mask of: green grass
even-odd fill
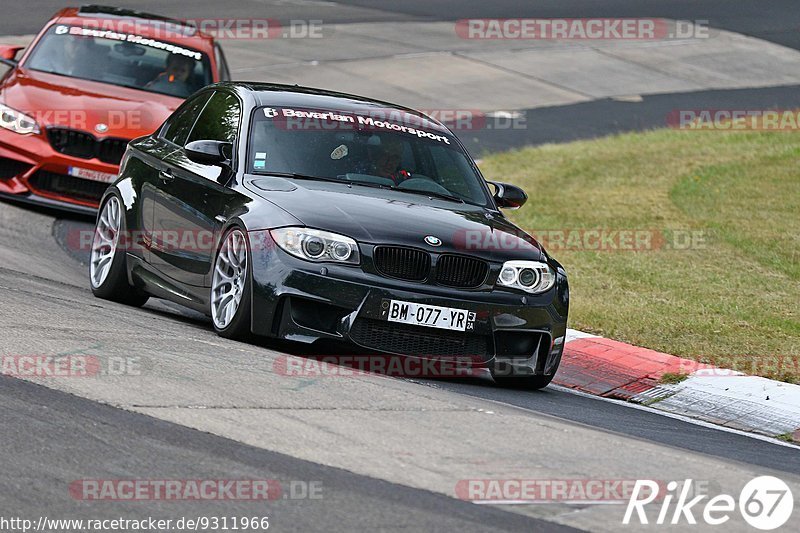
[[[637,251],[598,251],[575,245],[550,247],[550,252],[568,269],[571,285],[570,327],[673,354],[788,381],[800,382],[800,169],[800,132],[699,132],[660,130],[571,143],[528,148],[484,157],[481,167],[487,178],[521,185],[531,197],[526,207],[509,214],[514,221],[534,234],[552,235],[554,230],[575,231],[595,229],[652,231],[666,236],[666,245]],[[690,234],[700,238],[691,245],[670,246],[672,235],[683,236]]]
[[[682,373],[671,373],[667,372],[662,375],[660,379],[660,383],[669,384],[677,384],[683,381],[688,378],[688,374]]]

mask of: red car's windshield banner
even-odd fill
[[[201,53],[169,43],[164,42],[153,39],[131,34],[120,33],[108,30],[100,30],[75,26],[57,26],[55,32],[58,36],[66,34],[83,37],[88,37],[101,38],[137,44],[185,56],[199,61],[203,58]]]

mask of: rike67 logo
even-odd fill
[[[793,495],[788,485],[780,479],[772,476],[760,476],[748,482],[741,491],[737,500],[732,495],[722,494],[712,497],[706,494],[697,495],[693,494],[692,479],[687,479],[681,484],[673,480],[665,485],[666,491],[660,491],[664,484],[649,480],[637,480],[630,498],[622,523],[628,525],[634,520],[641,524],[674,525],[683,524],[696,525],[700,519],[707,525],[718,526],[725,524],[738,512],[750,526],[759,530],[770,531],[787,524],[792,514],[794,506]],[[658,501],[656,508],[658,512],[656,517],[647,514],[644,506]]]

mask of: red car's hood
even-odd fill
[[[0,91],[0,102],[36,119],[40,127],[61,127],[86,131],[102,137],[116,137],[130,139],[149,134],[156,130],[164,121],[183,101],[179,98],[95,82],[23,69],[16,69],[5,81]]]

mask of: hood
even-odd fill
[[[248,176],[245,183],[248,190],[278,206],[292,215],[305,226],[346,235],[362,243],[403,245],[441,253],[448,252],[476,256],[491,261],[502,261],[518,259],[538,260],[543,256],[538,242],[498,213],[478,206],[397,191],[331,182]],[[425,236],[434,236],[442,242],[437,248],[425,242]]]
[[[23,69],[16,69],[5,81],[0,92],[0,102],[5,104],[36,119],[41,127],[61,127],[85,131],[100,137],[114,137],[130,139],[149,134],[156,130],[173,111],[182,103],[182,99],[128,88]],[[104,124],[107,129],[97,129],[98,124]]]

